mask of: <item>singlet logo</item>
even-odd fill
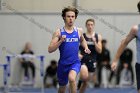
[[[87,41],[87,44],[90,45],[95,45],[93,41]]]
[[[78,38],[66,38],[66,42],[78,42]]]

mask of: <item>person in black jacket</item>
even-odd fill
[[[57,79],[56,75],[57,71],[57,62],[55,60],[51,60],[50,64],[46,69],[45,75],[44,78],[44,86],[47,87],[52,87],[52,86],[56,87],[57,85]]]
[[[102,68],[105,67],[106,69],[110,71],[111,70],[110,61],[110,51],[106,48],[107,42],[107,40],[103,39],[102,42],[102,53],[97,55],[99,56],[97,57],[98,59],[98,77],[99,85],[100,85],[102,81],[101,82],[102,78],[102,74],[101,74],[102,72]]]

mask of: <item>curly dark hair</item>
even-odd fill
[[[66,12],[73,11],[75,14],[75,18],[77,18],[79,12],[75,7],[67,6],[69,7],[65,7],[62,11],[62,16],[64,20],[65,15],[66,17]]]

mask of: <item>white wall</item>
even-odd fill
[[[4,3],[8,4],[17,10],[21,11],[32,12],[43,12],[41,11],[50,12],[60,12],[63,7],[72,6],[74,6],[76,0],[0,0]],[[77,0],[79,5],[80,6],[86,9],[93,10],[93,9],[97,10],[101,12],[102,11],[110,11],[117,12],[115,11],[130,12],[135,12],[137,11],[137,7],[136,6],[139,0]],[[3,4],[2,5],[2,10],[7,10],[4,5],[6,4]]]
[[[79,0],[79,5],[83,7],[84,9],[88,9],[95,10],[93,9],[100,11],[100,12],[103,11],[113,11],[118,12],[116,11],[131,12],[136,12],[137,8],[136,6],[139,0]]]
[[[7,0],[3,0],[2,2],[11,6],[17,10],[21,11],[24,12],[22,11],[29,12],[44,12],[42,11],[49,12],[57,12],[61,10],[63,8],[68,6],[72,6],[74,5],[74,1],[76,0],[9,0],[11,1]],[[3,7],[2,5],[2,10],[6,10],[5,11],[7,10],[4,5]]]
[[[53,31],[58,28],[63,26],[63,21],[60,15],[54,14],[32,14],[26,15],[24,14],[20,15],[16,15],[9,13],[7,14],[0,14],[0,58],[0,64],[2,63],[6,63],[5,59],[4,61],[4,56],[8,54],[7,53],[1,50],[2,47],[4,46],[8,49],[15,53],[20,53],[24,46],[25,42],[30,41],[33,45],[33,49],[37,55],[38,55],[42,54],[46,56],[45,61],[45,66],[44,68],[48,65],[50,60],[53,59],[54,59],[58,60],[59,56],[59,54],[58,50],[54,53],[50,54],[47,52],[47,48],[51,39],[51,34],[49,33],[44,29],[43,30],[43,26]],[[111,52],[111,56],[113,57],[119,45],[122,38],[125,37],[128,32],[132,26],[132,25],[137,24],[138,24],[140,19],[138,15],[134,14],[127,15],[125,14],[117,14],[119,15],[113,14],[97,14],[98,19],[94,19],[96,20],[96,25],[95,30],[96,32],[101,34],[104,39],[105,37],[108,41],[108,48],[109,48]],[[92,18],[94,17],[82,14],[78,16],[75,25],[83,28],[85,32],[85,22],[87,18]],[[14,70],[18,71],[18,66],[20,65],[17,65],[16,60],[13,60],[12,63],[12,73],[11,84],[12,82],[12,81],[16,81],[15,78],[13,78],[15,75]],[[136,54],[135,45],[135,40],[133,40],[129,45],[129,46],[134,52],[134,62],[136,61],[135,54]],[[126,33],[125,35],[120,34],[120,33],[113,29],[109,29],[111,28],[107,25],[110,24],[116,27]],[[1,67],[0,70],[0,86],[2,86],[3,74]],[[40,84],[40,79],[39,72],[37,69],[37,77],[36,79],[38,87]],[[36,65],[38,68],[39,66],[39,64],[37,60]],[[106,24],[100,21],[101,19],[102,18]],[[33,21],[30,20],[34,20],[34,24]],[[42,26],[42,28],[39,27]]]

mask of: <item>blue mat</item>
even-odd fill
[[[107,89],[101,88],[88,88],[85,93],[137,93],[137,90],[134,88],[105,88]],[[10,90],[9,93],[41,93],[41,89],[39,88],[20,88],[18,89],[8,89]],[[53,88],[47,88],[46,90],[45,88],[45,93],[57,93],[57,89]],[[2,88],[1,90],[0,88],[0,93],[4,93]],[[68,93],[67,91],[66,93]]]

